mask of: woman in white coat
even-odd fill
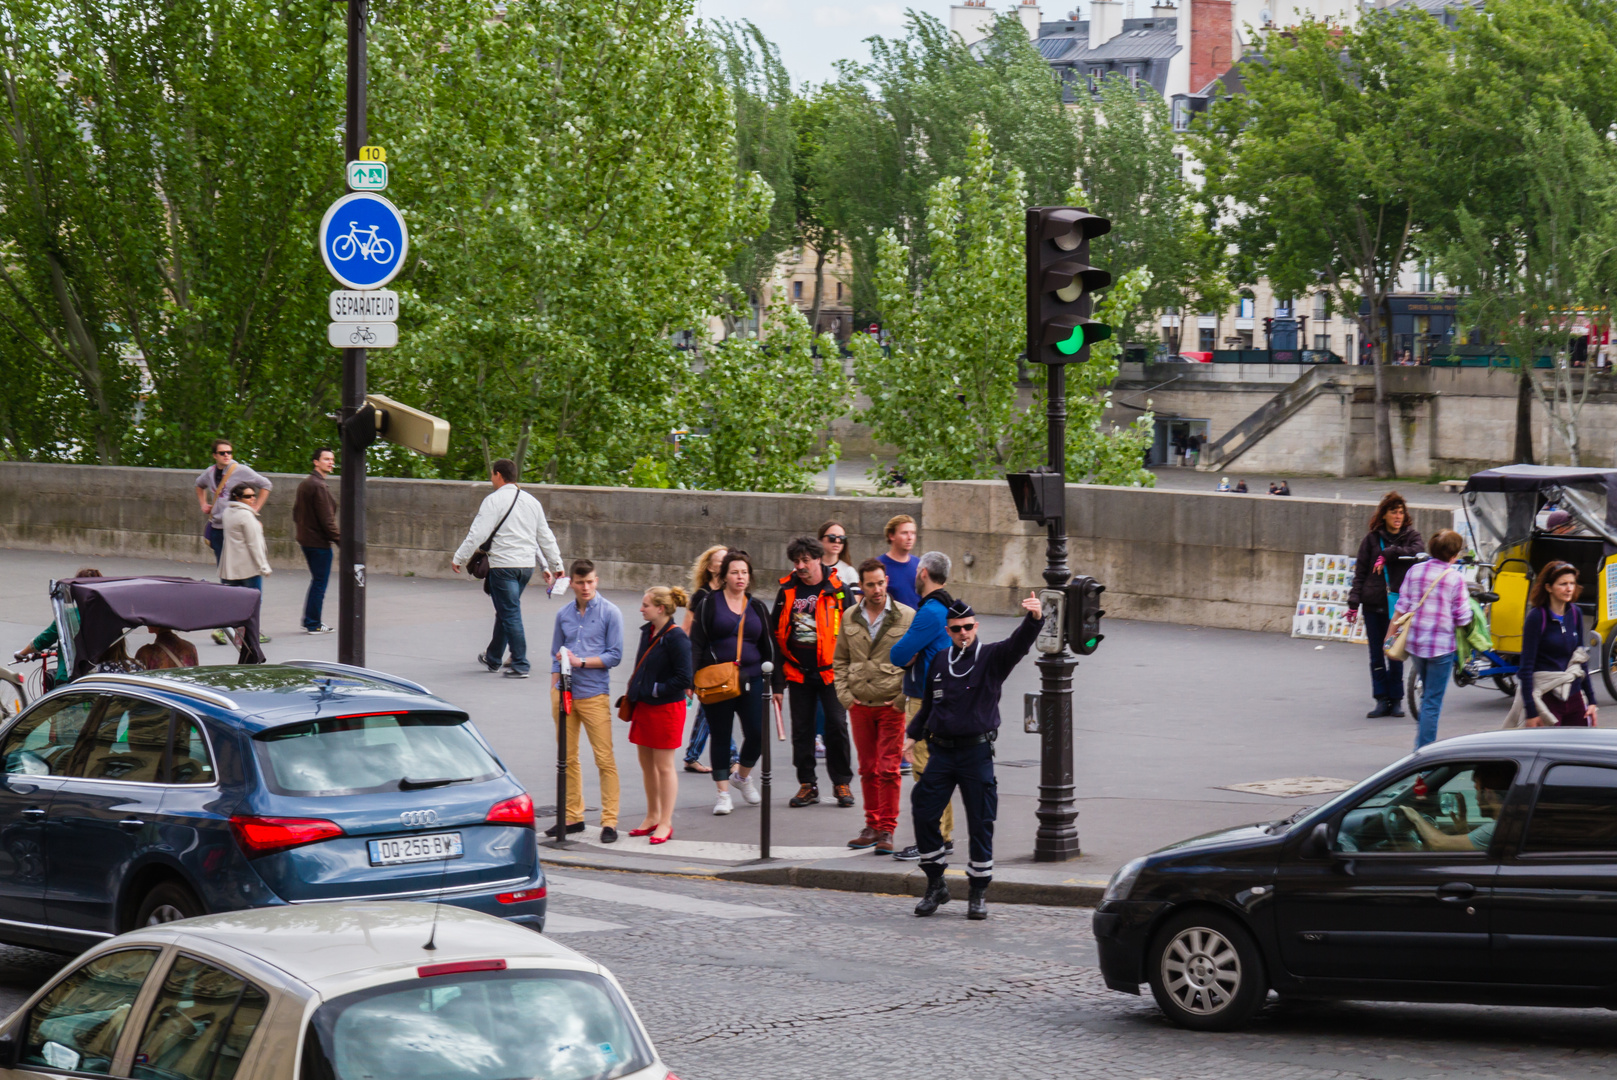
[[[253,483],[242,482],[234,486],[230,493],[230,501],[222,516],[224,537],[219,568],[221,584],[254,588],[262,591],[263,577],[273,572],[267,560],[267,551],[258,509],[261,492]],[[261,641],[269,641],[268,636],[261,636]],[[222,636],[220,632],[215,634],[215,640]]]

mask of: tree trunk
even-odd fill
[[[1532,397],[1530,361],[1525,360],[1520,363],[1518,371],[1518,390],[1517,394],[1513,461],[1518,464],[1534,464],[1534,455],[1532,441]]]
[[[1381,478],[1391,478],[1395,473],[1390,420],[1390,404],[1386,395],[1385,373],[1390,333],[1382,333],[1380,344],[1374,355],[1374,435],[1376,447],[1376,477]],[[1385,310],[1390,302],[1384,294],[1378,307]],[[1390,316],[1383,319],[1383,331],[1390,331]]]
[[[811,333],[817,337],[821,331],[819,330],[824,290],[824,274],[825,256],[823,252],[816,248],[815,280],[812,313],[810,320]]]

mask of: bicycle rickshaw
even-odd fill
[[[95,670],[95,660],[136,629],[147,626],[168,628],[180,632],[220,629],[241,630],[239,664],[261,664],[267,661],[259,642],[261,593],[256,589],[188,578],[147,576],[143,577],[66,578],[51,582],[50,595],[56,626],[70,631],[60,634],[58,646],[70,682]],[[13,685],[21,708],[46,691],[44,667],[25,676],[0,666],[0,681]]]
[[[1617,682],[1612,669],[1617,603],[1617,468],[1511,465],[1472,474],[1461,494],[1468,530],[1468,540],[1478,572],[1471,594],[1486,607],[1493,649],[1474,653],[1454,670],[1454,682],[1463,687],[1489,678],[1507,697],[1516,694],[1522,630],[1529,592],[1538,572],[1550,562],[1560,560],[1575,566],[1582,592],[1578,602],[1591,633],[1590,674],[1600,673],[1607,692],[1617,699]],[[1410,701],[1418,704],[1419,693],[1411,675]]]

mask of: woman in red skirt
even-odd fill
[[[684,744],[687,693],[693,685],[692,651],[689,638],[673,621],[674,613],[687,602],[687,593],[678,587],[655,586],[644,594],[640,610],[647,622],[643,625],[635,665],[626,695],[631,708],[629,741],[637,746],[647,801],[647,813],[640,827],[630,831],[630,836],[649,836],[651,845],[662,844],[673,837],[672,819],[678,786],[677,756]]]

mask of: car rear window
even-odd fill
[[[340,997],[321,1007],[311,1020],[316,1037],[306,1040],[305,1077],[317,1080],[505,1080],[530,1077],[545,1080],[611,1080],[651,1066],[653,1056],[623,998],[607,980],[590,972],[510,970],[449,975],[392,983]]]
[[[278,794],[301,796],[347,795],[437,786],[444,783],[485,780],[500,774],[500,766],[471,730],[464,715],[451,713],[407,713],[337,717],[281,726],[256,735],[255,745],[268,785]]]

